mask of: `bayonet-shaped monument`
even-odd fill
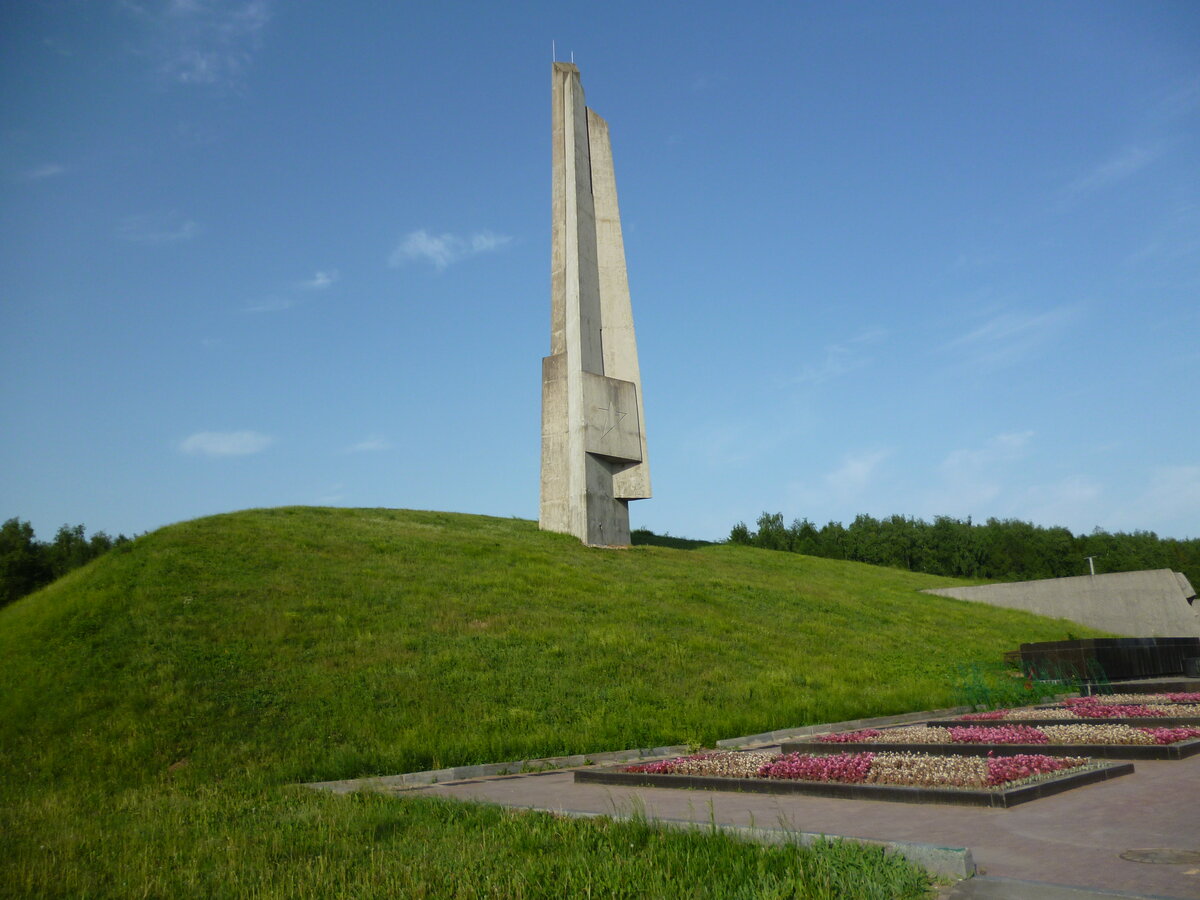
[[[553,63],[553,159],[551,295],[551,355],[543,358],[541,485],[539,522],[541,529],[576,535],[585,545],[620,546],[630,544],[628,501],[651,497],[641,386],[611,149],[607,123],[586,106],[578,69],[572,63]]]

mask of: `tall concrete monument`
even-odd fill
[[[541,483],[539,523],[543,530],[572,534],[590,546],[622,546],[630,543],[628,501],[651,497],[642,395],[608,124],[586,105],[578,69],[572,63],[553,63],[553,158],[551,296],[551,355],[543,358]]]

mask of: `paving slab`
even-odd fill
[[[1136,762],[1134,775],[1082,787],[1010,809],[972,808],[932,804],[910,805],[880,801],[586,784],[575,784],[572,770],[482,778],[398,790],[570,814],[623,816],[637,814],[671,823],[712,824],[841,836],[875,842],[896,842],[948,848],[968,848],[982,877],[976,886],[964,882],[962,891],[985,889],[992,893],[961,893],[954,896],[1025,897],[1014,885],[1050,885],[1062,896],[1108,891],[1147,896],[1200,900],[1200,863],[1140,862],[1136,858],[1191,860],[1200,848],[1200,756],[1185,760]],[[1122,854],[1134,850],[1176,851],[1172,853],[1130,854],[1136,859],[1123,859]]]

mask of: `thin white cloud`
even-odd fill
[[[270,2],[266,0],[124,0],[122,7],[136,17],[146,31],[146,46],[138,51],[155,59],[159,72],[169,81],[181,84],[226,86],[237,83],[244,74],[262,43],[262,35],[271,17]]]
[[[870,364],[872,358],[863,353],[863,348],[879,343],[887,334],[883,329],[874,329],[843,342],[827,345],[824,351],[824,357],[820,362],[806,364],[795,382],[802,384],[820,384],[862,368]]]
[[[189,436],[179,443],[178,449],[185,454],[215,457],[225,457],[249,455],[261,452],[274,442],[274,438],[256,431],[236,431],[234,432],[198,432]]]
[[[322,290],[328,288],[340,278],[338,270],[334,269],[317,271],[312,278],[300,282],[298,286],[303,289],[310,290]]]
[[[1200,522],[1197,518],[1197,512],[1200,508],[1200,465],[1155,466],[1150,472],[1149,483],[1137,499],[1132,510],[1124,516],[1125,520],[1136,522],[1156,521],[1179,524],[1176,533],[1164,535],[1181,539],[1200,536]]]
[[[385,439],[377,437],[373,437],[350,446],[344,450],[348,453],[377,452],[390,449],[393,445]]]
[[[320,505],[336,505],[345,499],[345,484],[338,483],[333,485],[324,493],[317,498]]]
[[[848,499],[860,496],[871,482],[880,465],[892,454],[888,448],[847,456],[839,467],[826,475],[824,479],[826,486],[839,498]]]
[[[1075,475],[1051,484],[1036,485],[1026,490],[1017,506],[1021,511],[1021,518],[1046,526],[1064,526],[1076,532],[1087,531],[1099,522],[1101,515],[1098,504],[1104,492],[1102,486],[1084,476]]]
[[[20,174],[20,180],[27,181],[37,181],[58,176],[63,174],[68,170],[65,166],[55,163],[47,163],[35,167]]]
[[[876,507],[881,500],[881,488],[880,475],[884,464],[894,453],[890,447],[845,454],[835,468],[818,477],[792,481],[785,486],[786,507],[804,510],[809,517],[817,519],[836,519],[850,509],[860,512],[867,511],[866,507]]]
[[[1153,106],[1150,111],[1150,119],[1155,122],[1170,123],[1190,115],[1200,109],[1200,76],[1196,76],[1180,82],[1168,89],[1165,93]]]
[[[440,271],[452,264],[475,255],[496,251],[511,243],[512,237],[487,231],[480,232],[464,237],[448,233],[432,236],[424,228],[406,234],[389,256],[388,266],[397,267],[414,262],[427,262]]]
[[[195,221],[173,212],[164,214],[140,214],[125,217],[119,221],[116,233],[119,238],[138,243],[158,244],[179,242],[189,240],[197,236],[201,230],[200,225]]]
[[[1024,432],[1002,433],[992,438],[981,447],[955,450],[948,454],[941,464],[942,471],[950,477],[957,477],[991,469],[1000,464],[1018,460],[1026,456],[1034,434],[1033,430]]]
[[[1110,158],[1096,165],[1068,185],[1068,191],[1076,194],[1092,192],[1130,177],[1154,162],[1162,153],[1162,145],[1148,146],[1134,145],[1124,149]]]
[[[1028,456],[1034,434],[1031,430],[998,434],[978,447],[957,449],[948,453],[939,466],[940,479],[919,504],[922,509],[932,510],[934,515],[950,515],[960,517],[996,511],[993,506],[1005,492],[1004,477],[1008,466]]]
[[[1078,305],[1057,307],[1043,312],[1002,312],[943,345],[943,349],[959,354],[974,363],[992,366],[1006,365],[1018,362],[1038,347],[1050,341],[1078,316],[1080,309]]]
[[[292,308],[294,304],[292,299],[281,297],[268,297],[251,303],[242,308],[242,312],[254,314],[279,312]]]

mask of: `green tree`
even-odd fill
[[[11,518],[0,525],[0,606],[4,606],[50,582],[54,577],[43,545],[35,540],[34,529],[30,523]]]

